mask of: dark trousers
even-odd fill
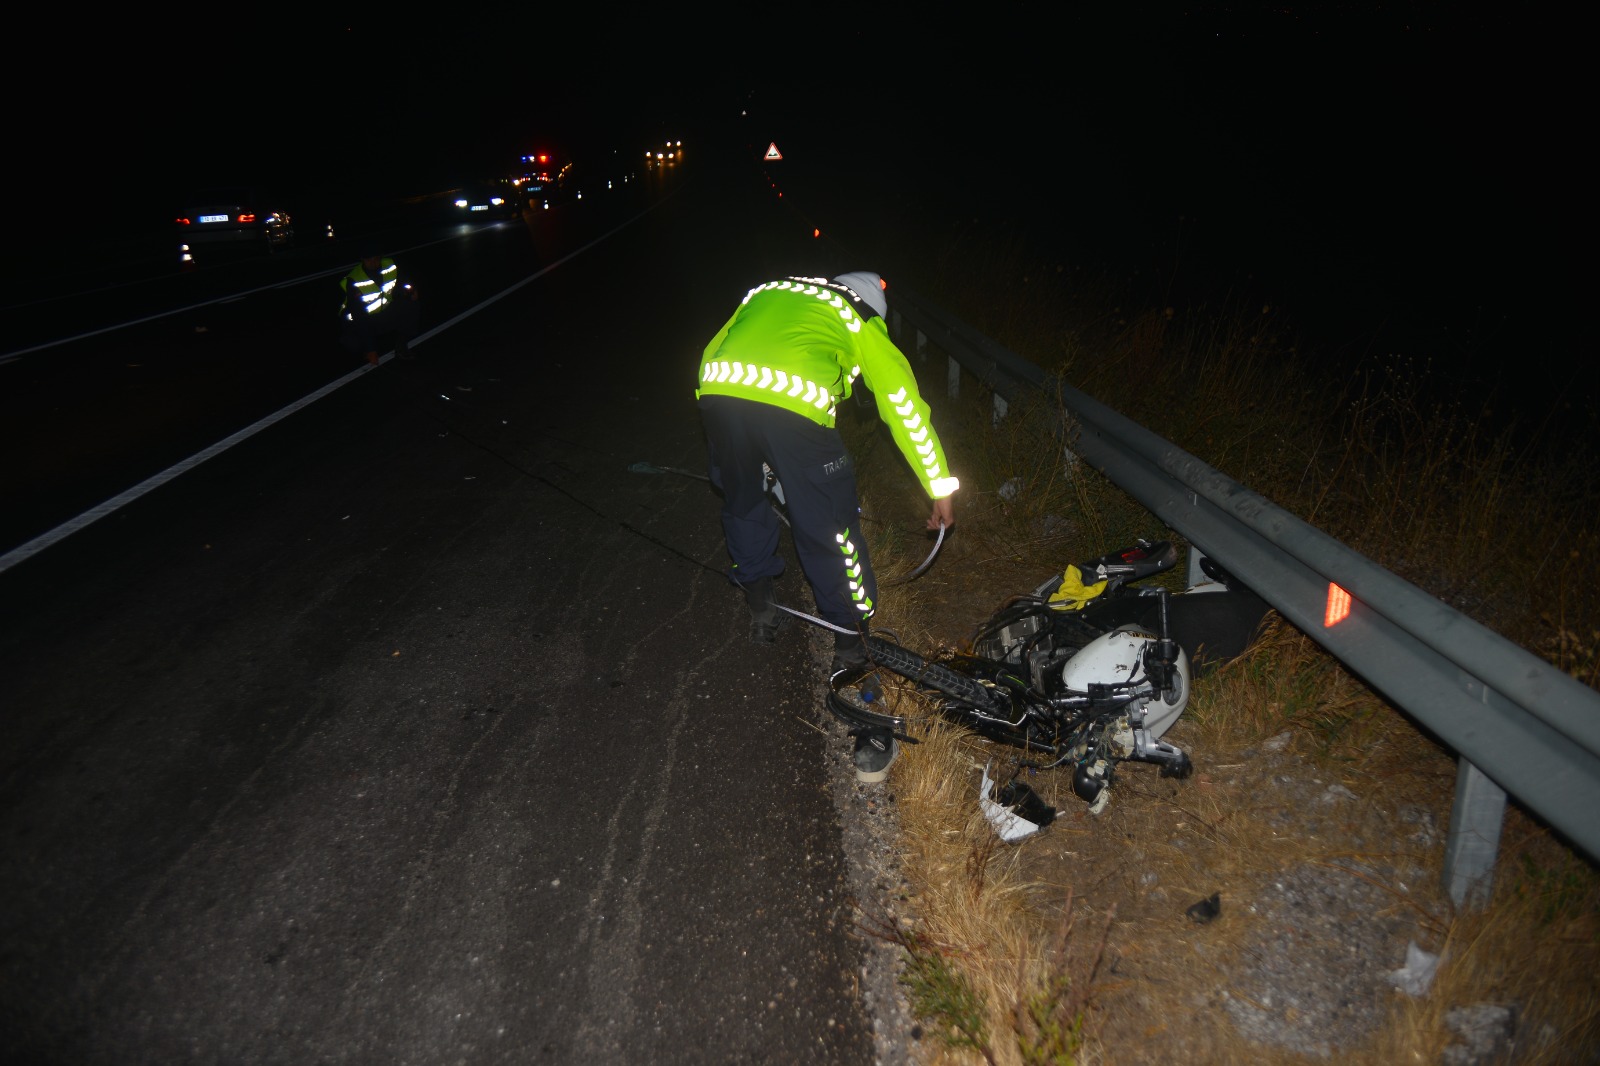
[[[391,302],[383,311],[373,314],[358,312],[349,321],[341,315],[339,336],[340,342],[347,350],[360,357],[370,352],[381,352],[386,343],[408,343],[417,335],[420,317],[417,302],[407,296]]]
[[[878,593],[861,524],[854,465],[837,430],[823,427],[793,412],[766,403],[723,396],[706,396],[698,402],[708,443],[710,481],[723,495],[722,525],[732,565],[730,575],[738,585],[783,573],[784,562],[778,551],[782,523],[766,495],[763,463],[769,465],[780,481],[797,555],[816,601],[819,616],[833,625],[864,632]]]

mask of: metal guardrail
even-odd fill
[[[1230,572],[1458,755],[1458,777],[1445,858],[1444,886],[1456,904],[1487,902],[1508,792],[1595,860],[1600,851],[1600,694],[1096,400],[1047,376],[1042,370],[897,284],[889,326],[901,338],[907,321],[915,331],[914,355],[925,359],[930,342],[948,356],[948,389],[957,392],[963,369],[993,391],[997,418],[1028,389],[1056,396],[1075,425],[1070,449]],[[1352,596],[1351,612],[1335,624],[1325,624],[1325,608],[1334,585]]]

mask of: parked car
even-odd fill
[[[454,216],[464,219],[499,219],[520,217],[521,199],[512,185],[506,182],[484,180],[467,182],[450,196]]]
[[[291,245],[294,240],[293,220],[285,204],[272,193],[246,187],[221,187],[195,191],[181,207],[175,223],[180,242],[192,245],[217,245],[256,246],[272,251]]]

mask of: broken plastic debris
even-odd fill
[[[1440,959],[1438,955],[1424,951],[1413,940],[1407,945],[1406,962],[1403,967],[1389,973],[1389,980],[1398,990],[1413,997],[1419,997],[1426,994],[1436,972]]]
[[[1198,901],[1186,909],[1186,915],[1192,920],[1200,924],[1208,923],[1220,915],[1220,891],[1204,899]]]
[[[1015,842],[1037,833],[1054,819],[1055,809],[1046,805],[1027,785],[1018,782],[1008,789],[1010,806],[991,798],[994,783],[988,773],[993,760],[984,767],[980,786],[979,803],[986,819],[1005,842]],[[1025,817],[1022,812],[1032,815],[1034,820]]]

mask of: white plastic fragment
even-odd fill
[[[1424,951],[1413,940],[1407,946],[1406,963],[1402,968],[1389,972],[1389,980],[1398,990],[1413,997],[1419,997],[1426,994],[1437,970],[1440,959],[1438,955]]]
[[[991,798],[994,783],[989,774],[989,768],[992,764],[992,760],[983,768],[979,796],[979,805],[987,820],[1003,840],[1009,843],[1020,840],[1039,832],[1040,826],[1006,808]]]

